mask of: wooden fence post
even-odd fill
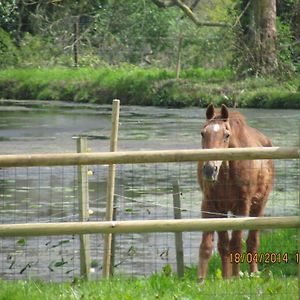
[[[107,191],[106,214],[106,221],[112,221],[113,219],[114,196],[115,184],[115,164],[110,164],[109,169],[107,187]],[[114,99],[112,106],[112,130],[110,144],[110,151],[114,153],[117,149],[118,130],[119,118],[119,114],[120,100]],[[108,279],[110,275],[111,265],[111,252],[112,234],[106,234],[104,238],[104,243],[103,266],[103,277]]]
[[[78,166],[78,183],[79,205],[79,221],[84,222],[88,221],[89,217],[89,199],[88,176],[88,166],[84,165],[80,165],[82,166]],[[85,234],[80,234],[80,274],[82,278],[89,279],[90,277],[90,242],[89,235]],[[77,153],[87,152],[87,139],[82,137],[77,138]]]
[[[176,253],[177,271],[178,277],[181,278],[184,276],[184,258],[183,247],[182,232],[176,232],[175,235],[175,243]],[[178,180],[173,181],[173,198],[174,214],[174,218],[177,219],[181,219],[181,211],[180,192]]]

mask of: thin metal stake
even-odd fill
[[[300,218],[300,159],[298,159],[298,177],[299,175],[298,182],[298,208],[299,220]],[[298,299],[300,300],[300,264],[298,261]],[[298,255],[299,257],[300,249],[300,228],[298,228]],[[300,154],[300,127],[299,125],[298,138],[298,142],[299,152]]]
[[[89,199],[88,176],[88,166],[84,165],[80,165],[78,168],[78,182],[79,204],[79,221],[84,222],[88,221],[89,217]],[[80,234],[80,273],[81,277],[86,279],[90,279],[90,267],[91,263],[90,256],[90,240],[89,235],[85,234]],[[77,152],[80,153],[87,152],[87,139],[82,137],[77,139]]]
[[[180,278],[184,276],[184,260],[183,245],[182,232],[176,232],[175,235],[175,244],[176,252],[177,272],[179,278]],[[181,210],[180,193],[179,184],[177,180],[176,179],[173,183],[173,198],[174,214],[174,218],[177,219],[181,219]]]

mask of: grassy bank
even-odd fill
[[[0,71],[0,98],[13,99],[62,100],[66,101],[89,102],[104,104],[110,103],[113,98],[121,98],[122,104],[137,105],[149,105],[175,107],[196,106],[205,106],[212,101],[216,104],[225,103],[231,107],[235,102],[239,107],[280,108],[300,108],[300,77],[284,81],[271,78],[266,79],[260,78],[250,78],[243,80],[237,80],[234,74],[228,70],[214,70],[194,69],[182,71],[180,80],[175,80],[175,75],[172,71],[160,69],[145,69],[129,66],[124,67],[92,69],[91,68],[69,69],[58,68],[50,69],[13,69]]]

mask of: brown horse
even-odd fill
[[[204,195],[202,205],[202,217],[207,218],[226,217],[229,212],[238,217],[250,216],[254,217],[263,216],[265,206],[272,187],[274,172],[273,164],[271,160],[244,160],[242,161],[210,161],[198,163],[198,180]],[[268,147],[272,146],[271,141],[259,131],[247,125],[243,116],[237,112],[229,112],[227,107],[223,104],[220,112],[215,112],[214,106],[211,103],[206,110],[206,122],[201,132],[202,138],[202,148],[206,149],[213,148],[261,147]],[[242,230],[232,231],[231,240],[227,231],[218,232],[218,250],[220,254],[222,263],[222,274],[223,278],[228,278],[233,275],[238,277],[240,272],[239,259],[234,259],[236,253],[242,255]],[[214,232],[204,232],[203,235],[199,253],[199,266],[198,273],[199,281],[202,282],[206,276],[207,272],[208,262],[212,254],[214,237]],[[247,240],[247,253],[251,253],[253,258],[250,264],[250,272],[257,272],[258,270],[255,258],[259,245],[259,232],[256,230],[250,230]]]

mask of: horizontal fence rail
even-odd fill
[[[142,233],[165,232],[181,232],[204,231],[222,231],[226,230],[257,229],[300,228],[300,218],[298,217],[256,217],[234,218],[224,219],[220,218],[200,219],[163,220],[124,221],[83,222],[53,223],[38,223],[16,224],[0,224],[0,237],[17,236],[42,236],[59,235],[80,234],[109,233],[119,234],[124,233]]]
[[[300,152],[299,148],[275,147],[253,147],[249,148],[208,149],[183,150],[142,151],[110,152],[87,153],[39,154],[17,155],[0,155],[0,167],[20,167],[43,166],[56,166],[79,165],[129,164],[146,163],[181,162],[215,160],[244,160],[267,159],[300,159]]]

